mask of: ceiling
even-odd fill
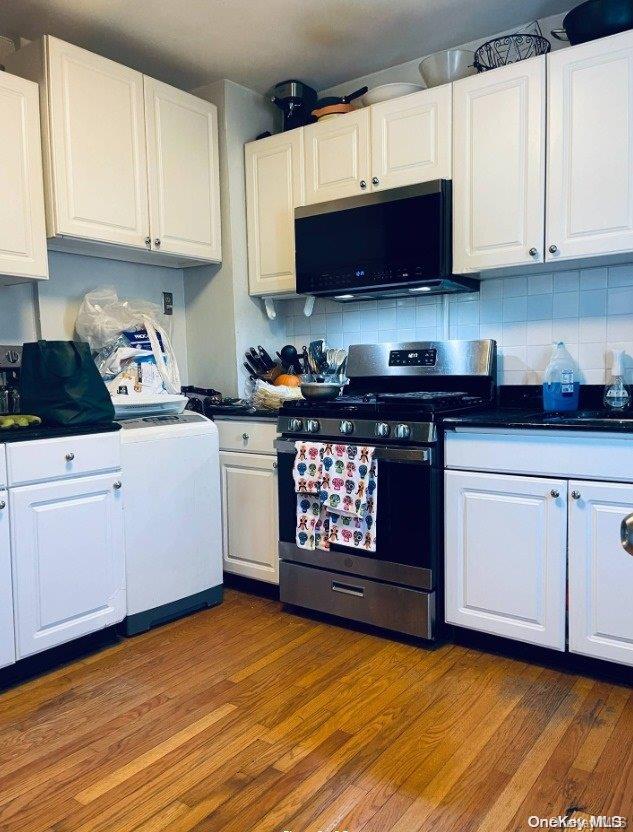
[[[166,81],[188,89],[223,77],[265,93],[277,81],[296,76],[320,89],[442,49],[505,30],[523,22],[559,12],[571,6],[570,0],[373,0],[179,0],[0,0],[0,33],[32,39],[46,32],[100,53]]]

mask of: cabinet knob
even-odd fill
[[[242,438],[245,442],[248,441],[250,437],[248,433],[247,434],[246,432],[242,434]]]
[[[360,188],[362,189],[366,189],[367,187],[367,183],[365,180],[361,180],[360,183]]]
[[[575,490],[571,492],[571,496],[574,500],[578,500],[581,498],[581,494],[579,491]]]
[[[157,248],[160,248],[161,244],[161,240],[159,238],[155,238],[154,242],[154,246]]]
[[[379,178],[374,176],[372,179],[372,184],[375,185],[379,185],[380,183],[380,182]]]
[[[535,257],[538,255],[538,250],[536,247],[532,247],[529,251],[530,256]]]
[[[151,239],[149,236],[145,238],[145,244],[147,248],[151,248]]]
[[[559,498],[560,494],[559,490],[553,489],[550,492],[552,498],[556,499]]]
[[[67,462],[71,462],[73,461],[75,457],[74,453],[70,452],[69,452],[65,454],[65,459]]]
[[[548,249],[551,254],[553,254],[557,253],[558,249],[557,245],[555,244],[551,244]]]
[[[620,531],[621,543],[623,548],[629,555],[633,555],[633,514],[631,514],[622,520]],[[4,505],[0,504],[0,509]]]
[[[6,508],[6,503],[4,500],[0,500],[0,510],[2,510]]]
[[[122,488],[122,482],[118,480],[113,483],[113,488],[116,490],[118,490]]]
[[[277,470],[278,466],[278,462],[274,461],[276,462],[273,462],[272,466],[274,470]]]

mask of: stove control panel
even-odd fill
[[[306,428],[307,432],[312,433],[318,433],[320,429],[320,424],[318,420],[314,419],[308,419],[306,423]]]
[[[339,427],[341,434],[348,435],[352,434],[354,430],[354,425],[352,421],[346,420],[341,420]]]
[[[389,354],[389,367],[435,367],[437,360],[437,348],[424,348],[415,350],[392,350]]]

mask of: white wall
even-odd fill
[[[49,252],[50,279],[33,286],[28,283],[0,288],[0,343],[19,343],[41,337],[47,339],[73,339],[77,311],[85,293],[100,286],[114,286],[121,298],[140,298],[154,302],[162,307],[162,291],[172,292],[174,297],[174,316],[163,321],[171,332],[183,382],[187,381],[187,357],[183,270],[121,262],[100,258]]]

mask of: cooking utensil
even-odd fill
[[[246,369],[249,375],[250,380],[254,381],[255,379],[256,381],[257,376],[256,374],[248,363],[244,362],[243,365]]]
[[[257,353],[253,354],[254,350],[248,350],[245,354],[245,359],[248,364],[252,367],[252,371],[258,374],[266,371],[266,368],[263,364]]]
[[[267,369],[272,369],[275,365],[275,363],[266,350],[260,345],[257,349],[259,355],[261,359],[267,367]]]
[[[283,131],[289,130],[312,122],[311,111],[316,106],[317,93],[314,89],[299,80],[291,79],[275,84],[271,101],[283,112]]]
[[[340,395],[346,382],[337,382],[333,383],[323,382],[302,382],[301,387],[301,393],[306,399],[323,400],[335,399]]]
[[[350,104],[336,104],[318,108],[313,110],[312,114],[316,119],[320,121],[324,120],[351,112],[355,108]]]
[[[310,368],[312,373],[324,373],[327,365],[325,354],[325,345],[323,340],[317,340],[310,343],[308,347],[308,353],[310,357]]]
[[[424,88],[418,84],[400,82],[402,83],[390,83],[381,85],[370,89],[362,98],[362,103],[367,106],[420,91]]]
[[[303,364],[303,373],[310,373],[310,364],[308,352],[305,344],[302,348],[302,352],[301,356]]]
[[[573,45],[579,44],[599,38],[619,33],[633,28],[633,0],[587,0],[574,8],[566,14],[563,20],[563,30],[552,30],[550,34],[558,40],[568,41]]]
[[[482,44],[475,52],[474,63],[477,72],[482,72],[545,54],[551,52],[551,43],[545,38],[539,35],[517,33],[496,38]]]
[[[341,96],[327,96],[319,99],[316,104],[316,108],[320,108],[329,107],[334,105],[349,104],[354,100],[362,96],[368,92],[368,87],[366,86],[360,88],[349,94]]]
[[[438,52],[428,56],[421,61],[418,68],[427,88],[430,88],[452,82],[477,73],[474,63],[474,53],[468,50],[455,48]]]
[[[282,348],[278,355],[282,363],[286,369],[292,372],[293,368],[297,368],[300,372],[300,362],[298,353],[296,348],[294,345],[288,344]]]
[[[326,370],[328,374],[339,375],[347,357],[347,352],[343,349],[327,349],[325,356],[326,358]]]

